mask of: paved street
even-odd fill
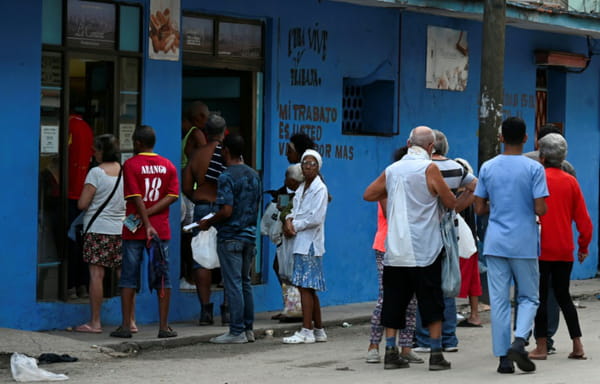
[[[255,344],[217,346],[202,342],[192,345],[160,350],[142,351],[127,358],[102,358],[88,359],[75,363],[65,363],[42,366],[52,371],[69,375],[71,383],[108,383],[112,384],[129,383],[278,383],[384,383],[411,382],[434,383],[497,383],[509,381],[513,383],[595,383],[599,382],[596,361],[600,355],[599,328],[600,314],[600,302],[593,294],[576,296],[584,335],[583,340],[589,360],[579,361],[566,359],[571,345],[563,322],[556,338],[557,354],[550,356],[547,361],[537,362],[538,370],[533,374],[500,375],[495,372],[498,360],[491,355],[490,338],[489,312],[483,314],[484,328],[458,328],[458,334],[460,341],[459,352],[445,354],[452,363],[452,370],[441,372],[428,372],[427,364],[413,365],[409,369],[397,370],[383,370],[382,364],[365,364],[364,359],[369,333],[369,324],[354,324],[349,329],[333,324],[328,329],[330,342],[308,345],[282,345],[280,335],[285,330],[277,328],[275,337],[265,337],[263,333]],[[0,369],[0,382],[11,382],[10,373],[7,369]]]

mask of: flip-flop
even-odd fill
[[[97,333],[95,334],[101,333],[103,332],[102,328],[94,328],[88,324],[86,323],[87,324],[83,324],[76,327],[74,329],[75,332],[86,333]]]
[[[568,356],[569,359],[583,360],[587,360],[587,357],[583,354],[578,354],[570,353]]]
[[[137,326],[131,326],[130,328],[130,332],[133,333],[138,333],[138,331],[139,331]]]
[[[457,323],[457,327],[482,327],[482,325],[481,324],[477,324],[469,322],[467,319],[465,319]]]

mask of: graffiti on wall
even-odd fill
[[[315,26],[307,28],[303,27],[294,27],[289,29],[288,34],[288,43],[287,56],[293,62],[289,73],[291,86],[314,87],[319,87],[322,83],[322,78],[317,67],[304,67],[304,55],[310,52],[314,53],[320,62],[325,62],[327,57],[327,51],[328,31],[319,28]]]
[[[332,128],[339,129],[339,125],[338,121],[339,117],[338,109],[330,106],[318,105],[297,104],[290,101],[286,104],[278,104],[279,115],[278,138],[279,138],[278,147],[279,155],[284,156],[286,152],[286,144],[291,136],[297,133],[306,133],[317,145],[317,149],[324,158],[333,158],[343,160],[354,160],[354,149],[352,145],[348,145],[325,143],[322,142],[323,134],[324,129]]]

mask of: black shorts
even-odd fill
[[[381,316],[381,323],[385,328],[401,329],[405,328],[406,309],[412,297],[416,295],[417,301],[423,327],[433,322],[443,320],[444,302],[441,286],[441,262],[446,253],[443,248],[434,263],[425,267],[402,267],[384,266],[383,275],[383,304]]]

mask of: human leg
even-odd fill
[[[539,276],[538,259],[510,259],[510,267],[515,279],[518,283],[519,291],[518,295],[516,299],[519,310],[515,332],[515,337],[520,337],[525,339],[530,332],[539,306]]]
[[[535,320],[534,336],[536,340],[536,348],[529,353],[530,359],[545,360],[547,356],[547,328],[548,330],[547,301],[549,287],[548,283],[550,274],[550,262],[539,260],[539,306],[536,313]]]
[[[548,334],[547,340],[548,352],[550,354],[555,353],[554,342],[553,338],[557,331],[559,326],[560,320],[560,308],[556,299],[552,285],[552,280],[551,276],[548,283],[549,287],[547,301],[548,327],[547,335]]]
[[[123,240],[122,247],[123,252],[121,274],[119,284],[121,291],[122,323],[120,327],[115,331],[110,334],[114,337],[131,337],[131,322],[134,317],[134,301],[136,289],[138,288],[140,271],[145,245],[145,240]]]
[[[511,320],[510,291],[512,276],[507,259],[503,257],[491,256],[486,256],[487,268],[487,276],[490,300],[491,312],[491,320],[492,336],[493,352],[496,357],[505,356],[508,349],[511,343]]]
[[[101,327],[100,311],[103,298],[103,280],[105,272],[105,268],[99,265],[89,264],[90,282],[90,287],[89,291],[90,297],[91,321],[89,323],[92,328],[100,329]]]
[[[228,240],[218,240],[217,247],[225,293],[229,306],[230,319],[229,332],[233,335],[238,335],[245,331],[244,318],[244,299],[242,287],[243,251],[244,247],[244,242],[237,240],[230,239]]]
[[[383,269],[383,261],[384,253],[376,250],[375,253],[378,281],[378,298],[371,317],[371,325],[370,342],[368,350],[377,349],[381,341],[383,333],[383,327],[381,324],[381,310],[383,302],[383,285],[382,281]]]
[[[507,351],[507,357],[511,360],[515,362],[520,369],[526,372],[534,371],[536,367],[529,357],[525,348],[526,339],[531,331],[532,325],[539,306],[539,268],[537,259],[508,259],[509,267],[518,287],[518,294],[516,298],[519,311],[516,321],[515,333],[515,337],[513,342]]]
[[[551,271],[552,287],[555,293],[556,298],[567,324],[569,335],[573,343],[573,348],[570,356],[581,357],[585,356],[581,339],[582,334],[578,318],[577,311],[573,303],[569,292],[570,278],[573,262],[552,262]]]
[[[245,330],[250,332],[253,328],[254,316],[254,308],[253,293],[251,283],[251,271],[256,251],[254,243],[245,243],[242,255],[243,257],[241,275],[242,281],[243,303],[243,319]]]
[[[458,345],[458,339],[456,335],[457,316],[456,303],[455,298],[444,298],[444,319],[442,323],[442,347],[445,349],[450,349],[452,352],[457,350],[455,349]]]

